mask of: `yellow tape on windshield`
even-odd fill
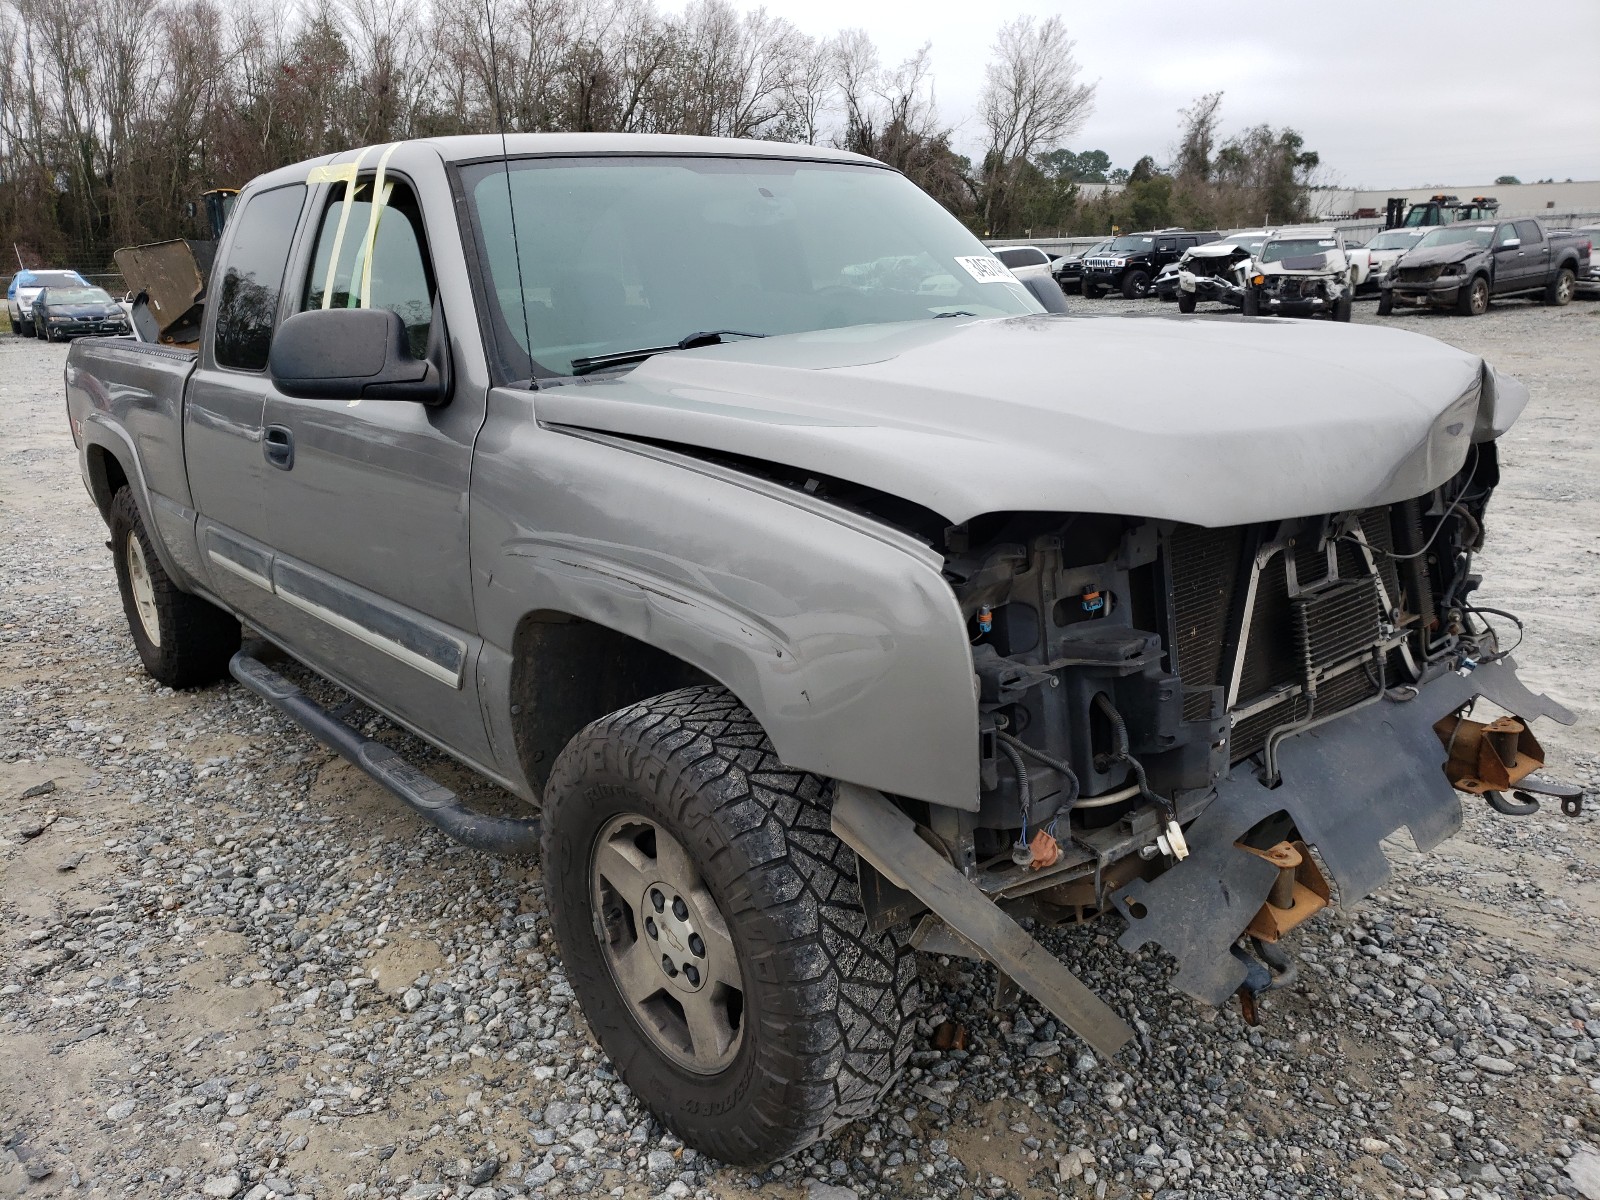
[[[344,200],[332,247],[328,265],[328,275],[325,282],[321,308],[330,309],[336,285],[339,257],[357,187],[355,178],[370,148],[364,148],[348,168],[349,172]]]

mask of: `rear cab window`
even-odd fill
[[[1543,242],[1542,230],[1536,221],[1530,220],[1520,220],[1516,224],[1517,235],[1525,247]]]
[[[227,265],[217,302],[217,315],[213,333],[213,357],[218,367],[258,373],[266,368],[288,258],[306,193],[304,184],[295,184],[252,195],[235,221],[228,253]]]

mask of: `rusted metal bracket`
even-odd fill
[[[1458,790],[1480,795],[1509,789],[1544,765],[1544,751],[1523,720],[1508,716],[1484,723],[1453,714],[1435,722],[1434,728],[1449,756],[1445,768],[1447,777]]]
[[[1331,903],[1331,889],[1303,841],[1284,841],[1266,850],[1239,844],[1238,848],[1271,863],[1278,873],[1266,900],[1249,924],[1245,932],[1263,942],[1274,943]]]
[[[976,887],[950,861],[919,836],[915,823],[878,791],[850,784],[839,784],[832,815],[832,829],[853,850],[896,885],[912,893],[957,934],[972,945],[1103,1057],[1110,1058],[1133,1037],[1133,1031],[1112,1009]]]

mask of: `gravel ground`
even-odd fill
[[[1472,803],[1463,834],[1424,859],[1398,838],[1394,882],[1354,910],[1325,916],[1299,935],[1301,986],[1266,996],[1260,1029],[1170,991],[1167,960],[1119,951],[1111,925],[1049,934],[1048,941],[1137,1026],[1138,1047],[1102,1064],[1032,1004],[996,1014],[990,968],[928,960],[927,1032],[947,1018],[969,1031],[965,1051],[922,1050],[877,1117],[760,1176],[702,1158],[654,1124],[591,1041],[553,951],[537,863],[488,860],[452,845],[234,685],[177,695],[144,677],[124,628],[102,527],[79,481],[60,399],[64,348],[7,338],[0,348],[0,690],[0,1195],[495,1197],[525,1195],[849,1197],[1367,1197],[1600,1196],[1600,868],[1593,794],[1600,785],[1600,615],[1592,605],[1600,570],[1599,304],[1552,310],[1510,301],[1477,321],[1415,313],[1392,320],[1484,354],[1531,385],[1535,402],[1505,445],[1505,480],[1492,508],[1483,599],[1525,616],[1524,676],[1582,714],[1574,729],[1540,729],[1554,770],[1592,789],[1584,816],[1506,820]],[[383,733],[458,789],[494,794],[403,734]],[[1123,310],[1127,301],[1074,302],[1077,309]]]

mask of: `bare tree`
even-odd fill
[[[1000,28],[980,98],[980,114],[988,136],[984,167],[983,212],[985,228],[993,228],[1006,207],[1007,195],[1022,167],[1029,165],[1036,155],[1056,148],[1080,128],[1092,111],[1095,85],[1079,82],[1080,68],[1074,57],[1075,44],[1059,14],[1036,25],[1034,17],[1022,16]]]
[[[1210,180],[1213,168],[1213,157],[1220,120],[1219,111],[1223,93],[1219,91],[1199,96],[1189,107],[1179,110],[1184,119],[1178,148],[1175,156],[1174,173],[1179,179],[1202,183]]]

